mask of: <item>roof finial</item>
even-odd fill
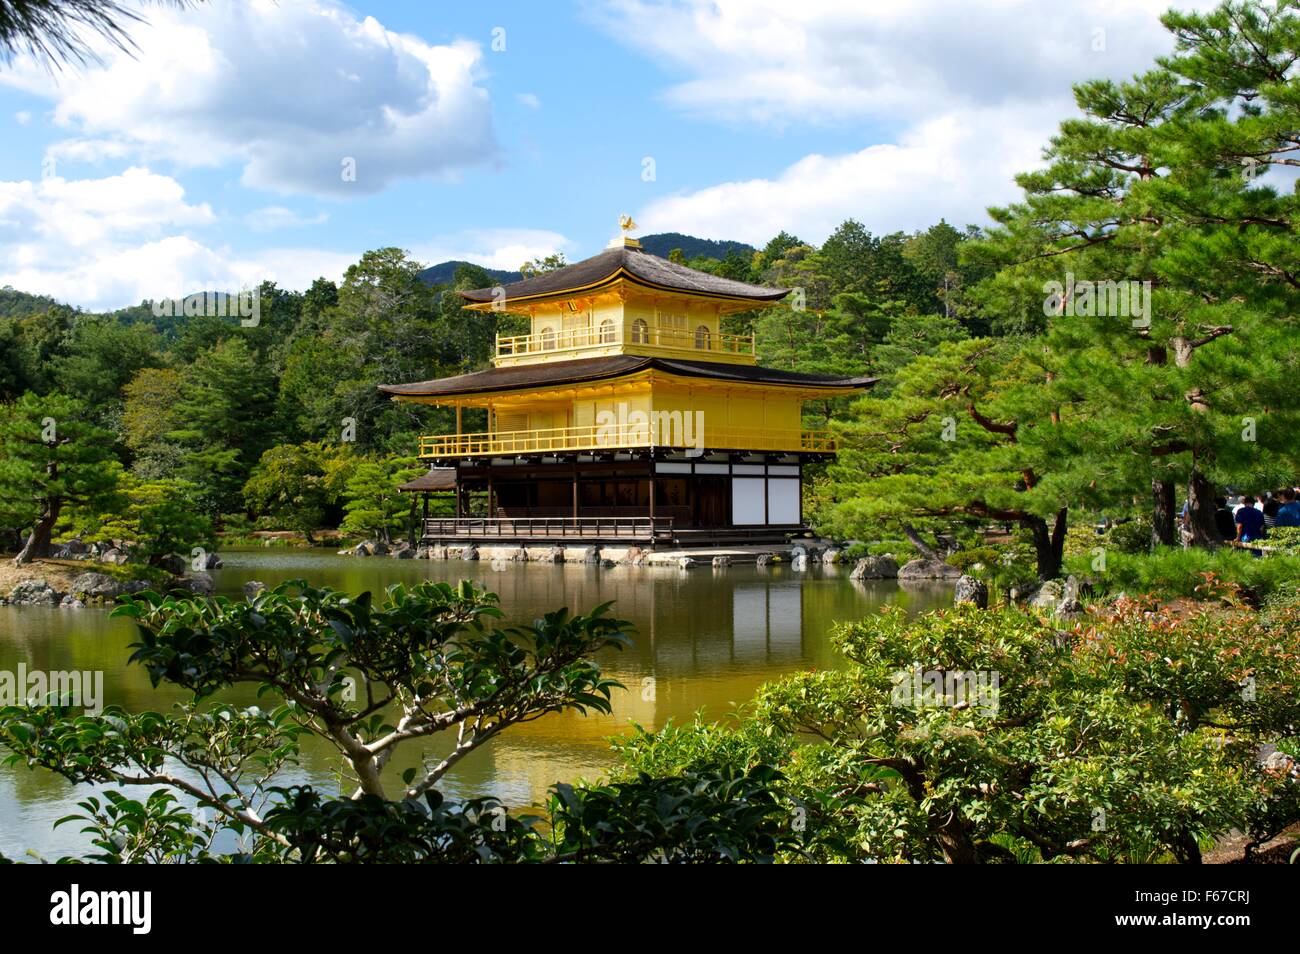
[[[619,227],[622,232],[622,235],[616,235],[606,248],[630,247],[641,248],[640,242],[630,236],[630,232],[638,227],[630,214],[620,214],[619,219]]]

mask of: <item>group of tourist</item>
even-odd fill
[[[1225,540],[1248,544],[1265,539],[1271,527],[1300,527],[1300,489],[1293,486],[1257,495],[1249,494],[1216,498],[1215,520],[1218,531]],[[1185,539],[1190,538],[1190,519],[1188,506],[1184,504],[1182,519]]]

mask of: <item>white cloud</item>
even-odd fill
[[[24,110],[19,110],[14,115],[15,121],[20,125],[29,125],[31,118],[31,112]]]
[[[1056,98],[1068,92],[1071,83],[1099,75],[1126,75],[1149,64],[1171,45],[1158,19],[1171,0],[1072,0],[1048,3],[1036,0],[910,0],[906,3],[869,3],[847,0],[622,0],[592,13],[616,37],[686,78],[668,88],[667,99],[682,108],[736,121],[808,124],[834,122],[863,117],[908,118],[929,116],[965,105],[991,106]],[[1193,0],[1178,6],[1215,6],[1214,0]]]
[[[298,246],[274,247],[244,253],[204,237],[222,223],[207,203],[190,202],[176,179],[134,166],[119,175],[70,181],[56,176],[36,180],[0,181],[0,284],[40,293],[90,310],[104,310],[135,304],[143,300],[172,298],[202,290],[230,290],[272,280],[285,289],[305,290],[318,276],[339,281],[348,266],[358,261],[364,249],[326,249]],[[562,234],[541,230],[520,228],[472,230],[436,236],[410,251],[414,259],[428,265],[451,259],[466,260],[496,268],[515,269],[526,260],[573,246]],[[270,206],[251,214],[250,220],[282,227],[313,225],[324,215],[303,216],[286,207]]]
[[[1011,201],[1018,195],[1012,176],[1038,162],[1042,128],[1054,115],[1050,109],[1029,110],[1022,107],[966,111],[932,118],[901,135],[896,143],[881,143],[845,155],[808,155],[773,177],[723,183],[651,202],[636,218],[645,232],[678,231],[703,237],[737,239],[759,246],[784,229],[808,241],[819,243],[843,220],[854,217],[876,233],[925,228],[943,218],[959,226],[984,220],[987,206]]]
[[[296,228],[320,226],[326,223],[329,217],[327,213],[321,212],[314,215],[303,215],[282,206],[269,206],[252,211],[243,217],[245,224],[254,231],[262,232],[288,228]]]
[[[130,168],[121,174],[98,179],[68,180],[55,176],[44,179],[0,182],[0,282],[88,307],[115,307],[168,293],[176,282],[232,278],[217,254],[187,236],[173,233],[208,226],[216,217],[207,203],[190,204],[177,181],[142,168]]]
[[[436,46],[387,29],[371,16],[361,19],[330,0],[251,0],[247,3],[208,4],[178,11],[160,5],[147,10],[148,25],[133,28],[136,56],[105,48],[103,66],[53,74],[24,56],[0,74],[0,81],[53,99],[55,124],[72,131],[79,144],[56,147],[81,159],[114,154],[126,147],[147,161],[163,158],[185,165],[241,164],[243,184],[279,192],[341,195],[376,192],[401,177],[449,178],[496,155],[488,93],[477,82],[482,52],[477,44],[461,41]],[[355,159],[356,181],[344,181],[343,160]]]
[[[562,234],[547,230],[499,228],[470,230],[437,237],[411,249],[413,256],[428,265],[450,260],[463,260],[487,267],[506,270],[517,270],[524,262],[571,248],[574,244]]]
[[[517,94],[517,101],[523,105],[532,109],[539,109],[541,106],[541,102],[538,96],[533,93],[526,92]]]
[[[985,221],[985,207],[1015,199],[1014,173],[1034,166],[1060,121],[1074,113],[1071,84],[1093,77],[1124,78],[1146,69],[1173,45],[1158,19],[1169,0],[1076,0],[1048,3],[1037,0],[917,0],[891,4],[825,0],[624,0],[591,13],[610,33],[661,66],[675,79],[661,95],[679,110],[726,123],[753,125],[784,133],[821,127],[863,128],[862,148],[838,155],[811,154],[768,177],[716,184],[653,201],[637,217],[647,230],[673,229],[708,237],[764,242],[783,228],[818,243],[840,222],[852,216],[876,232],[925,227],[943,217],[957,224]],[[1181,6],[1214,6],[1213,0],[1194,0]]]

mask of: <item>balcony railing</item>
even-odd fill
[[[427,436],[421,437],[419,455],[424,458],[448,458],[478,456],[504,456],[572,451],[616,450],[653,447],[802,452],[807,453],[833,453],[838,446],[832,432],[731,427],[725,428],[704,427],[699,434],[679,415],[674,418],[652,418],[657,423],[640,426],[605,425]]]
[[[612,325],[604,328],[579,328],[512,336],[496,336],[496,357],[504,358],[606,346],[629,344],[684,352],[754,357],[754,336],[649,327],[641,329],[634,328],[626,336],[619,327]]]
[[[631,539],[652,540],[672,537],[673,517],[580,517],[524,518],[505,517],[431,518],[424,521],[424,537],[430,539],[506,539],[529,538],[558,539]]]

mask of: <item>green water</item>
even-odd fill
[[[891,582],[852,583],[846,569],[817,567],[799,575],[786,568],[731,567],[723,570],[463,562],[400,561],[387,558],[349,558],[318,551],[262,550],[223,553],[226,567],[213,573],[219,593],[239,599],[244,582],[255,579],[271,584],[296,577],[350,592],[379,591],[391,583],[470,578],[499,595],[508,619],[523,622],[562,605],[580,611],[614,600],[614,614],[635,624],[632,649],[605,654],[601,664],[628,689],[615,694],[612,716],[555,715],[510,729],[459,764],[441,787],[451,798],[493,794],[512,806],[536,804],[555,781],[597,777],[612,761],[606,740],[635,722],[648,727],[687,720],[699,709],[714,718],[751,697],[757,687],[790,671],[837,665],[827,634],[833,622],[856,618],[884,603],[901,603],[915,612],[951,603],[951,588],[937,585],[902,588]],[[110,619],[106,610],[0,606],[0,670],[103,670],[104,704],[163,711],[186,696],[173,688],[152,689],[142,669],[124,664],[136,631],[127,621]],[[0,851],[13,859],[31,847],[49,859],[85,846],[74,826],[51,828],[90,787],[73,787],[52,773],[0,766]],[[323,746],[310,746],[285,778],[334,792],[351,789],[339,775],[338,760]],[[389,769],[394,780],[420,757],[410,750]],[[234,703],[253,704],[255,693],[250,689],[225,696]]]

